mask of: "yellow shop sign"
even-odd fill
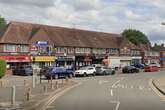
[[[52,62],[56,60],[56,57],[52,56],[35,56],[37,57],[33,57],[32,60],[32,61],[41,62]]]

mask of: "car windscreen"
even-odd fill
[[[86,67],[82,67],[78,70],[86,70],[88,68]]]

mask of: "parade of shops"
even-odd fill
[[[69,66],[74,65],[75,69],[77,69],[82,66],[90,65],[95,64],[101,64],[104,60],[108,58],[110,59],[119,60],[122,66],[129,65],[132,63],[141,63],[142,61],[141,50],[136,46],[118,34],[107,33],[90,31],[70,28],[67,28],[51,26],[35,24],[18,22],[10,22],[0,38],[0,58],[5,59],[9,67],[19,65],[36,65],[40,67],[47,66],[54,66],[52,65],[61,66]]]

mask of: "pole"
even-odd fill
[[[12,93],[11,104],[14,105],[15,105],[15,101],[16,95],[15,96],[16,92],[16,87],[15,86],[16,85],[12,86]]]
[[[35,75],[33,73],[32,80],[32,87],[35,88]]]

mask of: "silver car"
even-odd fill
[[[99,66],[95,67],[96,71],[96,75],[114,75],[115,74],[115,70],[107,66]]]

